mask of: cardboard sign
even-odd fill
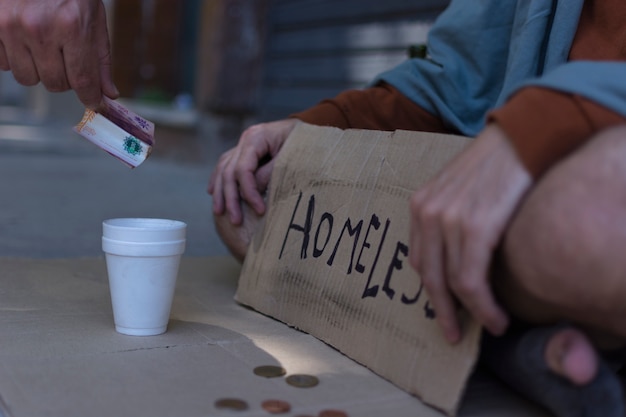
[[[470,141],[467,137],[402,131],[390,132],[339,129],[302,124],[298,125],[286,142],[276,162],[268,196],[268,211],[258,233],[254,236],[243,267],[236,298],[239,302],[317,337],[401,388],[417,396],[426,403],[451,415],[456,413],[463,390],[476,361],[479,347],[480,327],[466,316],[462,318],[465,336],[462,343],[452,346],[445,342],[419,277],[408,263],[409,199],[413,191],[436,173]]]

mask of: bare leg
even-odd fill
[[[509,274],[497,277],[494,283],[504,303],[516,316],[533,323],[546,323],[568,320],[592,331],[595,335],[606,334],[621,342],[626,340],[626,195],[626,128],[618,128],[603,132],[581,149],[548,172],[526,199],[510,227],[504,242],[504,257]],[[597,337],[595,341],[602,343],[608,342]]]
[[[592,141],[556,166],[542,178],[524,201],[506,234],[494,279],[494,287],[503,304],[517,318],[536,327],[499,339],[487,338],[485,361],[511,384],[548,407],[560,416],[588,416],[623,415],[623,401],[619,381],[596,349],[612,349],[624,346],[626,341],[626,229],[626,126],[602,132]],[[524,373],[533,382],[529,385],[518,376]],[[572,324],[567,326],[553,326],[564,322]]]

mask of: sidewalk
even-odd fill
[[[211,198],[205,191],[213,163],[229,145],[209,133],[205,138],[199,133],[156,126],[157,144],[151,157],[133,171],[71,130],[80,119],[83,109],[71,93],[52,95],[47,121],[43,123],[31,123],[22,119],[0,122],[0,256],[35,257],[79,257],[100,255],[101,221],[113,217],[164,217],[182,220],[188,223],[188,242],[186,255],[196,256],[228,254],[214,230],[211,214]]]

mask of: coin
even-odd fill
[[[271,399],[263,402],[261,407],[266,411],[272,414],[280,414],[289,412],[291,410],[291,406],[288,402],[280,400]]]
[[[296,374],[287,376],[286,381],[289,385],[300,388],[308,388],[316,386],[319,382],[318,378],[312,375],[302,374]]]
[[[243,411],[248,409],[248,404],[244,401],[240,399],[232,398],[223,398],[216,400],[214,406],[218,409],[228,409],[238,411]]]
[[[267,365],[261,366],[256,367],[253,371],[255,375],[262,376],[262,377],[271,378],[280,377],[286,374],[286,370],[280,366]]]
[[[330,409],[328,410],[324,410],[319,413],[318,417],[348,417],[348,415],[346,412],[339,410],[334,410]]]

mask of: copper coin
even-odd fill
[[[263,366],[259,366],[253,369],[254,374],[260,376],[268,378],[282,377],[286,374],[286,370],[280,366],[267,365]]]
[[[294,374],[286,378],[286,381],[289,385],[300,388],[308,388],[316,386],[319,382],[318,378],[312,375],[302,374]]]
[[[240,399],[232,398],[223,398],[216,400],[214,406],[218,409],[228,409],[238,411],[243,411],[248,409],[248,404],[244,401]]]
[[[288,402],[280,400],[270,399],[272,400],[267,400],[262,403],[262,408],[266,411],[272,414],[280,414],[289,412],[291,410],[291,406]]]
[[[339,410],[334,410],[330,409],[328,410],[324,410],[319,413],[318,417],[348,417],[348,415],[346,412]]]

